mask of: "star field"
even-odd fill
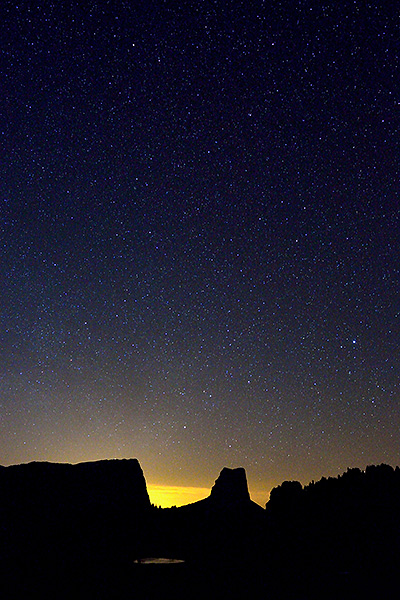
[[[382,3],[246,2],[56,2],[3,2],[1,9],[1,138],[0,193],[1,277],[0,464],[35,460],[76,461],[137,456],[148,481],[158,485],[210,486],[223,466],[245,466],[252,493],[265,493],[286,478],[306,482],[356,466],[385,462],[398,465],[399,429],[399,247],[400,21],[397,9]]]

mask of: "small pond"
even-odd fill
[[[149,558],[145,558],[137,559],[133,562],[136,564],[146,565],[147,564],[180,564],[185,562],[184,560],[180,559],[168,558],[153,557]]]

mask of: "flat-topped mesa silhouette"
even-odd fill
[[[3,534],[0,538],[0,553],[14,563],[25,562],[32,556],[43,565],[55,560],[60,564],[70,561],[106,559],[123,555],[132,547],[132,552],[137,553],[144,537],[147,516],[152,509],[142,469],[136,459],[123,460],[105,460],[75,464],[42,462],[34,462],[0,468],[0,530]]]
[[[66,507],[103,506],[115,507],[117,511],[121,506],[132,509],[145,509],[150,506],[150,502],[143,472],[137,459],[124,459],[120,460],[103,460],[73,464],[66,463],[34,462],[4,467],[0,465],[0,485],[1,491],[0,504],[11,500],[12,504],[17,504],[22,510],[25,506],[37,506],[56,507],[60,502],[62,507]]]
[[[209,501],[214,504],[227,506],[232,505],[249,503],[251,501],[249,493],[245,469],[242,467],[232,469],[230,468],[224,467],[211,490]]]

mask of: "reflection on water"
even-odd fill
[[[181,559],[163,558],[142,558],[134,561],[135,564],[175,564],[184,563],[185,561]]]

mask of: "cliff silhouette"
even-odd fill
[[[142,469],[136,459],[102,461],[78,464],[32,463],[0,468],[0,591],[3,598],[23,598],[35,591],[61,598],[187,597],[195,593],[212,598],[243,597],[251,593],[270,598],[316,598],[391,597],[398,583],[400,559],[400,469],[385,465],[369,466],[364,470],[350,469],[336,478],[323,478],[304,487],[297,481],[286,481],[272,490],[265,509],[251,501],[244,468],[222,470],[206,499],[178,508],[162,509],[151,506]],[[153,566],[148,556],[185,561],[170,565],[167,560]]]
[[[0,581],[5,589],[4,597],[22,597],[36,586],[45,585],[58,594],[72,579],[97,578],[96,572],[100,572],[100,578],[114,565],[123,564],[132,553],[138,553],[145,531],[146,516],[150,510],[151,506],[142,469],[136,459],[128,460],[107,460],[73,465],[42,462],[36,462],[0,468]]]

